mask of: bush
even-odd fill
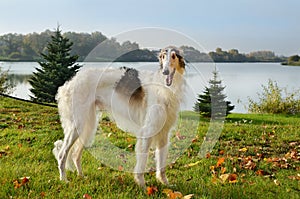
[[[278,114],[282,113],[287,114],[295,114],[300,113],[300,101],[299,90],[294,92],[290,93],[287,92],[287,88],[279,88],[276,81],[269,80],[267,86],[262,85],[263,89],[263,91],[260,95],[258,92],[259,100],[260,101],[256,102],[250,98],[248,98],[249,102],[249,104],[248,111],[254,113],[265,113]]]
[[[8,78],[8,72],[10,71],[6,70],[8,71],[2,71],[0,66],[0,93],[7,94],[11,94],[13,91],[15,84],[14,86],[13,82],[9,81]]]

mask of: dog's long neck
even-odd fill
[[[173,79],[173,84],[172,82],[171,88],[176,95],[178,95],[183,96],[184,92],[185,82],[184,75],[176,72]]]

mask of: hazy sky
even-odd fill
[[[114,0],[53,0],[49,1],[41,0],[0,0],[0,35],[7,33],[21,33],[40,32],[46,29],[54,30],[59,22],[63,31],[89,32],[100,31],[106,36],[111,37],[125,31],[129,31],[136,28],[151,27],[158,27],[176,30],[187,35],[192,38],[209,51],[213,50],[218,47],[227,50],[234,48],[245,53],[257,50],[272,50],[278,55],[285,55],[300,54],[300,0],[196,0],[192,1],[186,0],[174,0],[170,1],[162,0],[122,0],[118,1]]]

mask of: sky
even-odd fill
[[[0,35],[8,33],[24,33],[41,32],[47,29],[54,30],[59,23],[63,32],[71,31],[80,32],[92,32],[99,31],[108,37],[113,37],[124,32],[147,27],[153,27],[171,30],[181,33],[194,40],[207,51],[211,51],[220,46],[223,50],[236,49],[243,53],[246,53],[259,50],[270,50],[274,52],[278,55],[283,55],[288,56],[300,53],[300,0],[192,0],[174,0],[170,1],[162,0],[78,0],[53,0],[49,1],[37,0],[0,0]]]

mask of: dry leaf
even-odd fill
[[[221,174],[224,174],[226,171],[227,170],[226,167],[221,167]]]
[[[195,195],[193,194],[189,194],[185,196],[184,195],[183,199],[190,199]]]
[[[29,182],[29,178],[31,177],[23,177],[19,179],[23,180],[21,181],[22,185],[23,185]]]
[[[46,195],[46,193],[45,192],[41,192],[40,195],[43,199]]]
[[[225,159],[226,158],[222,157],[220,158],[219,158],[217,163],[216,166],[216,167],[220,167],[222,163],[223,164],[225,160]]]
[[[244,148],[239,149],[239,152],[246,152],[248,150],[245,146]]]
[[[20,188],[22,186],[21,182],[20,184],[18,180],[14,180],[13,182],[14,186],[15,189]]]
[[[183,196],[184,195],[180,192],[176,192],[178,191],[174,192],[173,192],[168,195],[168,199],[181,199]]]
[[[289,179],[296,180],[300,180],[300,174],[297,174],[297,176],[288,176]]]
[[[185,165],[184,167],[192,167],[198,165],[201,161],[199,159],[199,161]]]
[[[186,138],[186,137],[181,135],[179,131],[176,132],[176,137],[178,140],[182,140]]]
[[[274,181],[275,185],[279,186],[280,184],[278,180],[276,178]]]
[[[261,170],[257,170],[255,173],[258,175],[263,176],[265,172],[264,171],[260,169]]]
[[[210,158],[211,156],[210,152],[209,154],[208,152],[206,155],[206,158]]]
[[[231,183],[236,183],[238,181],[237,178],[237,174],[230,174],[228,178],[230,184]]]
[[[219,155],[224,155],[225,151],[224,150],[220,150],[219,153]]]
[[[222,183],[225,183],[227,179],[228,179],[230,174],[223,174],[218,177],[221,179]]]
[[[92,199],[92,197],[88,194],[84,194],[83,197],[85,199]]]
[[[153,186],[149,186],[151,187],[147,187],[147,195],[149,196],[154,194],[158,191],[157,187]]]

